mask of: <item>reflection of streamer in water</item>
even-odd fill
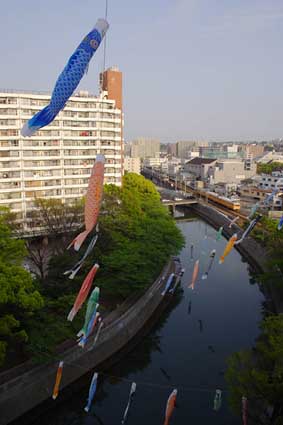
[[[169,381],[171,381],[171,378],[164,369],[160,367],[160,370],[167,379]]]
[[[134,381],[131,386],[130,394],[129,397],[128,401],[124,414],[121,424],[124,425],[127,419],[130,406],[136,390],[136,384]]]
[[[202,320],[198,320],[199,324],[199,327],[201,334],[203,330],[203,324]]]
[[[191,244],[191,258],[189,259],[193,260],[194,256],[193,258],[194,246],[195,245]]]
[[[189,301],[188,310],[188,315],[192,314],[191,313],[192,301]]]

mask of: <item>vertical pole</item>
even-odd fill
[[[105,34],[104,41],[104,49],[103,66],[103,72],[105,71],[106,61],[106,44],[107,34]],[[106,0],[105,7],[105,20],[107,20],[108,12],[108,0]]]

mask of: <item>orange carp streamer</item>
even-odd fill
[[[170,395],[168,399],[166,408],[164,425],[169,425],[169,421],[172,415],[176,404],[177,390],[178,389],[174,389]]]
[[[67,248],[68,249],[72,246],[74,246],[75,251],[79,251],[81,246],[88,235],[90,233],[97,223],[101,204],[103,192],[104,168],[105,159],[103,155],[97,155],[92,171],[90,178],[86,196],[85,208],[84,212],[85,230],[76,237]]]
[[[72,321],[75,316],[80,309],[87,297],[91,288],[92,283],[97,271],[100,265],[96,264],[95,264],[89,272],[84,281],[78,294],[73,307],[69,314],[67,320]]]
[[[59,391],[60,384],[62,376],[63,366],[64,362],[62,361],[60,361],[57,372],[55,384],[54,386],[52,398],[55,400],[57,398]]]
[[[194,290],[195,283],[199,272],[199,261],[198,259],[195,263],[193,272],[191,285],[189,285],[189,288],[193,288],[191,289]]]
[[[220,256],[219,264],[221,264],[223,263],[225,258],[230,252],[234,246],[234,245],[237,240],[237,234],[234,234],[229,240],[227,244],[221,257]]]

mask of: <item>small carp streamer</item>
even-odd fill
[[[215,257],[216,253],[216,250],[214,249],[210,252],[209,256],[210,260],[205,273],[203,273],[202,278],[203,280],[207,279],[209,273],[211,269],[214,262]]]
[[[167,402],[165,414],[165,418],[164,425],[169,425],[169,422],[174,410],[175,406],[176,406],[177,390],[178,389],[174,389],[170,395]]]
[[[195,263],[193,272],[192,276],[192,280],[190,285],[188,286],[193,290],[194,290],[195,284],[198,276],[199,270],[199,261],[198,259]]]
[[[93,329],[98,318],[97,313],[98,315],[97,310],[99,306],[99,304],[96,304],[96,305],[93,312],[91,317],[87,326],[86,333],[84,334],[80,333],[82,332],[80,331],[77,336],[81,337],[80,338],[78,345],[83,348],[84,348]]]
[[[60,384],[62,378],[63,366],[64,362],[62,361],[60,361],[57,371],[55,383],[53,391],[53,395],[52,396],[53,400],[54,400],[58,397]]]
[[[127,419],[130,406],[133,398],[136,391],[136,384],[134,381],[131,386],[131,388],[127,405],[124,413],[123,418],[121,422],[121,425],[123,425],[125,424]]]
[[[88,235],[93,229],[96,226],[100,210],[103,192],[104,168],[105,159],[103,155],[97,155],[92,171],[90,178],[86,196],[85,208],[84,212],[85,230],[76,237],[71,243],[68,247],[68,249],[72,246],[74,246],[75,252],[79,250],[82,244]]]
[[[86,277],[84,281],[78,294],[73,307],[69,314],[67,320],[72,321],[82,306],[88,295],[95,276],[100,265],[96,264],[95,264],[90,271]]]
[[[87,328],[92,316],[93,316],[93,312],[97,310],[97,306],[99,299],[100,289],[97,287],[95,287],[90,296],[88,300],[86,313],[85,315],[85,319],[83,327],[77,336],[85,336],[87,333]]]
[[[250,213],[248,217],[249,220],[251,220],[253,216],[254,216],[258,209],[260,205],[257,201],[256,205],[255,203],[251,209]]]
[[[50,103],[39,112],[34,115],[30,120],[26,122],[21,131],[22,136],[32,136],[36,131],[52,122],[60,111],[64,108],[68,100],[75,90],[80,82],[83,76],[87,71],[89,63],[93,55],[100,45],[102,40],[108,29],[109,25],[107,21],[103,19],[99,19],[92,31],[88,33],[69,59],[67,64],[57,80],[51,97]]]
[[[224,262],[225,258],[231,251],[235,244],[237,240],[237,234],[235,233],[229,240],[227,244],[221,257],[220,256],[219,264],[222,264]]]
[[[104,327],[104,323],[101,318],[100,316],[98,319],[99,324],[97,332],[94,339],[93,343],[89,349],[89,351],[93,349],[95,346],[97,342],[101,332],[103,325]]]
[[[247,421],[247,417],[248,403],[247,398],[243,396],[242,399],[242,417],[243,425],[247,425],[248,424]]]
[[[64,275],[69,275],[69,279],[74,279],[74,278],[83,265],[86,259],[89,255],[94,247],[97,241],[98,237],[98,235],[95,235],[93,239],[91,241],[88,247],[83,256],[71,269],[64,272]]]
[[[96,373],[93,374],[92,380],[90,385],[88,398],[86,407],[83,409],[87,412],[89,412],[92,402],[96,392],[97,384],[98,374]]]
[[[262,216],[263,215],[259,215],[254,219],[252,220],[247,228],[244,232],[241,238],[234,244],[237,245],[243,241],[251,232],[259,221],[261,220]]]
[[[278,190],[276,187],[272,192],[271,194],[267,195],[264,201],[264,205],[267,206],[269,206],[271,202],[272,202],[274,197],[278,191]]]
[[[216,235],[216,239],[218,242],[221,238],[223,230],[223,226],[221,226],[218,231]]]
[[[217,411],[221,408],[222,402],[222,391],[218,389],[217,389],[215,394],[214,401],[214,410]]]
[[[175,274],[173,273],[171,274],[170,275],[167,281],[164,289],[162,293],[161,294],[163,297],[166,294],[170,287],[173,281]]]
[[[277,229],[280,231],[282,229],[283,225],[283,215],[282,215],[278,223]]]
[[[236,217],[232,220],[231,221],[229,225],[228,226],[229,228],[233,228],[232,227],[236,222],[239,218],[239,216]]]

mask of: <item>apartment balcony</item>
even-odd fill
[[[1,135],[1,130],[0,133],[0,141],[3,140],[16,140],[20,139],[19,131],[17,130],[15,130],[15,133],[11,134],[9,134]]]
[[[22,170],[41,170],[48,170],[52,169],[52,170],[56,169],[60,169],[62,168],[61,165],[24,165],[22,168]]]
[[[66,189],[75,188],[84,188],[84,189],[88,187],[88,182],[86,183],[78,183],[66,184],[66,183],[62,185],[62,188]]]
[[[58,138],[61,139],[60,133],[59,131],[55,133],[57,134],[47,134],[43,133],[41,134],[35,133],[35,135],[33,136],[31,136],[30,140],[40,141],[43,140],[53,140]]]
[[[4,146],[0,141],[0,158],[1,156],[1,152],[15,151],[19,151],[21,147],[12,145],[7,144],[7,143],[6,141]]]
[[[72,140],[79,141],[92,140],[96,140],[101,139],[96,135],[87,135],[87,134],[82,136],[74,135],[66,135],[62,134],[61,139],[66,140]]]
[[[26,146],[28,145],[24,145],[22,148],[23,152],[32,150],[37,151],[45,151],[53,150],[60,147],[60,143],[58,141],[58,144],[50,145],[51,146],[46,145],[42,145],[42,146],[37,145],[37,146],[33,144]],[[26,141],[22,142],[25,143]],[[33,143],[35,143],[34,141]]]
[[[51,175],[53,174],[47,175],[42,175],[35,173],[31,173],[28,175],[25,174],[23,177],[23,179],[26,183],[26,181],[40,180],[45,181],[52,180],[57,179],[55,180],[61,179],[61,174]]]
[[[2,187],[0,182],[0,186],[1,194],[5,194],[14,193],[18,192],[21,193],[22,189],[20,185],[17,187],[16,187],[12,185],[10,186],[12,187],[7,187],[6,185],[4,189],[3,186]],[[9,198],[8,194],[7,197],[8,198]],[[21,197],[20,195],[19,198]]]
[[[110,172],[110,173],[105,172],[104,175],[106,177],[120,177],[121,175],[121,173]]]
[[[83,144],[77,145],[70,145],[64,144],[64,151],[73,150],[77,151],[78,150],[88,150],[99,149],[100,147],[100,145],[98,144],[91,144],[87,145]]]
[[[109,155],[111,154],[106,154],[104,155],[106,160],[107,159],[119,160],[121,159],[121,155],[117,155],[113,154]]]
[[[104,140],[117,141],[121,141],[121,136],[100,136],[100,138],[98,139]]]
[[[121,145],[115,145],[113,146],[109,145],[105,145],[101,144],[100,147],[101,150],[110,150],[121,151]]]
[[[5,183],[15,182],[19,182],[19,181],[21,178],[21,176],[14,175],[10,176],[9,175],[8,173],[0,171],[0,185],[1,187],[1,183],[7,182]]]
[[[91,159],[95,159],[95,158],[97,154],[95,153],[96,154],[88,155],[81,155],[83,154],[77,155],[63,155],[63,159],[66,160],[77,160],[75,159],[80,160]]]
[[[1,149],[0,152],[0,160],[3,160],[7,158],[10,160],[12,158],[20,159],[20,155],[19,148],[14,149],[16,150],[12,150],[9,148],[7,149]]]
[[[8,203],[8,205],[12,212],[21,212],[22,210],[22,199],[20,198],[18,199],[11,199],[1,200],[0,198],[0,205],[4,205],[5,207]]]
[[[3,105],[0,105],[0,120],[1,118],[6,119],[16,119],[18,118],[17,109],[11,109],[7,111],[2,110],[1,107]]]
[[[2,163],[0,159],[0,168],[5,172],[12,172],[18,170],[20,166],[20,164],[16,165],[13,165],[3,162]]]
[[[24,193],[31,192],[44,192],[52,190],[60,190],[62,189],[62,185],[60,184],[55,184],[57,185],[43,186],[24,186],[22,190],[23,190]]]
[[[51,160],[59,160],[60,158],[60,153],[59,153],[55,155],[46,155],[48,154],[42,155],[26,155],[24,151],[23,152],[23,160],[29,160],[31,159],[40,161]]]
[[[121,128],[116,126],[115,127],[99,126],[101,127],[97,127],[101,130],[99,131],[106,132],[110,132],[114,133],[112,132],[118,133],[116,132],[120,133],[121,132]]]

